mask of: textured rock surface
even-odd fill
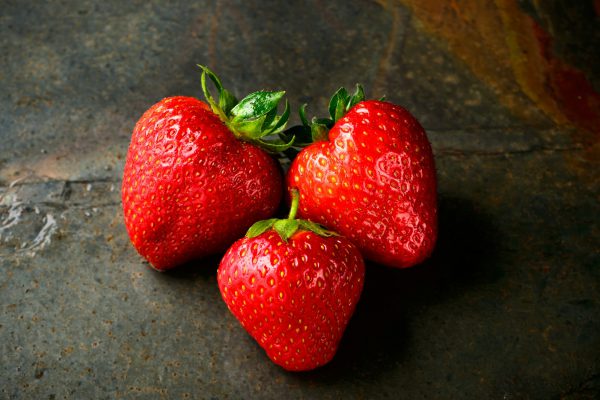
[[[510,68],[504,45],[514,53],[516,44],[527,42],[524,31],[485,30],[467,7],[472,1],[455,4],[442,25],[434,7],[404,2],[333,1],[286,5],[271,1],[174,3],[109,1],[96,4],[86,1],[39,4],[7,1],[0,12],[0,314],[0,398],[327,398],[595,398],[600,394],[600,282],[597,130],[593,133],[595,91],[582,93],[591,111],[582,123],[569,107],[559,113],[563,98],[540,100],[549,93],[565,96],[560,90],[537,93],[530,64]],[[367,272],[365,292],[333,363],[310,373],[290,374],[273,365],[228,312],[219,295],[215,274],[218,256],[163,274],[150,270],[130,245],[123,223],[119,191],[124,159],[133,125],[144,110],[163,96],[200,95],[198,63],[208,64],[223,77],[227,87],[240,94],[259,88],[285,88],[294,107],[310,101],[309,115],[322,109],[335,88],[361,81],[372,96],[383,95],[413,111],[431,136],[438,169],[440,208],[440,239],[433,257],[421,266],[401,271],[370,265]],[[584,44],[595,37],[588,22],[559,42],[577,71],[598,72],[585,64],[594,46],[568,47],[573,35],[589,33]],[[504,28],[530,15],[543,26],[556,20],[538,13],[528,1],[500,9]],[[466,39],[471,28],[480,34],[482,53],[496,56],[497,79],[488,64],[473,62],[473,47],[459,48],[461,31]],[[565,85],[554,74],[558,64],[548,61],[550,82]],[[489,14],[478,14],[494,22],[496,6],[488,5]]]

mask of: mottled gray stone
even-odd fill
[[[540,112],[529,126],[515,118],[443,45],[423,32],[407,10],[396,8],[393,15],[373,2],[233,2],[50,2],[18,2],[3,2],[0,14],[0,373],[0,398],[215,398],[370,398],[591,398],[600,391],[600,261],[598,255],[598,182],[594,164],[571,131],[553,126]],[[120,187],[124,158],[134,122],[148,106],[167,95],[200,95],[197,63],[209,64],[238,95],[259,88],[286,88],[293,106],[310,101],[309,115],[323,110],[329,95],[339,86],[363,82],[369,94],[383,94],[413,111],[430,133],[438,168],[440,207],[440,238],[434,256],[423,265],[403,271],[369,265],[364,294],[333,362],[310,373],[288,373],[273,364],[230,314],[219,296],[215,273],[220,257],[199,261],[168,273],[153,272],[131,246],[121,218]]]

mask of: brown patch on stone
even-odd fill
[[[519,6],[515,0],[497,0],[492,4],[475,0],[442,2],[431,0],[394,0],[409,8],[425,30],[444,40],[453,54],[467,65],[476,76],[490,86],[504,105],[525,122],[531,121],[532,107],[538,108],[557,124],[577,128],[579,132],[592,134],[592,140],[586,135],[582,139],[590,145],[596,141],[600,126],[600,98],[585,78],[582,72],[558,59],[549,49],[549,36]],[[393,1],[377,0],[379,4],[391,11]],[[524,93],[531,102],[519,95]]]

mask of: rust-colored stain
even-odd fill
[[[600,128],[600,97],[582,71],[563,60],[553,52],[553,37],[531,16],[521,9],[516,0],[496,0],[492,2],[482,2],[478,0],[452,0],[447,2],[434,0],[376,0],[384,7],[390,9],[397,2],[409,8],[425,30],[445,41],[451,52],[467,65],[476,76],[494,90],[500,101],[516,115],[525,121],[532,121],[533,115],[532,110],[536,108],[540,110],[558,125],[576,128],[580,135],[578,139],[583,141],[589,146],[597,145]],[[600,10],[600,2],[596,0],[593,5],[596,11]]]

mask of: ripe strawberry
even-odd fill
[[[203,66],[202,86],[209,105],[191,97],[170,97],[159,102],[146,111],[135,126],[126,161],[122,186],[122,198],[125,222],[131,240],[138,252],[158,270],[166,270],[188,261],[225,250],[255,222],[273,215],[279,205],[283,190],[280,166],[264,149],[275,152],[287,147],[281,141],[265,141],[263,137],[280,131],[284,127],[289,115],[287,104],[283,115],[277,116],[277,105],[285,92],[255,92],[239,102],[223,88],[218,78]],[[213,99],[206,85],[207,74],[219,91],[218,103]]]
[[[223,298],[230,310],[248,332],[263,348],[272,361],[288,370],[295,371],[310,370],[328,363],[335,354],[340,340],[358,301],[363,287],[364,277],[364,263],[358,249],[344,237],[334,235],[311,221],[294,219],[298,202],[297,196],[293,200],[289,218],[285,220],[273,219],[259,222],[252,226],[246,236],[234,243],[222,259],[218,271],[218,283]]]
[[[292,163],[287,178],[289,191],[297,187],[301,197],[299,216],[318,222],[350,238],[367,258],[388,266],[400,268],[409,267],[421,262],[432,253],[437,236],[436,176],[432,151],[425,132],[416,119],[405,108],[383,101],[363,101],[364,94],[358,85],[356,93],[350,97],[343,87],[333,97],[329,108],[331,119],[314,119],[310,127],[301,107],[301,117],[305,127],[299,129],[302,135],[309,133],[316,142],[303,149]]]

